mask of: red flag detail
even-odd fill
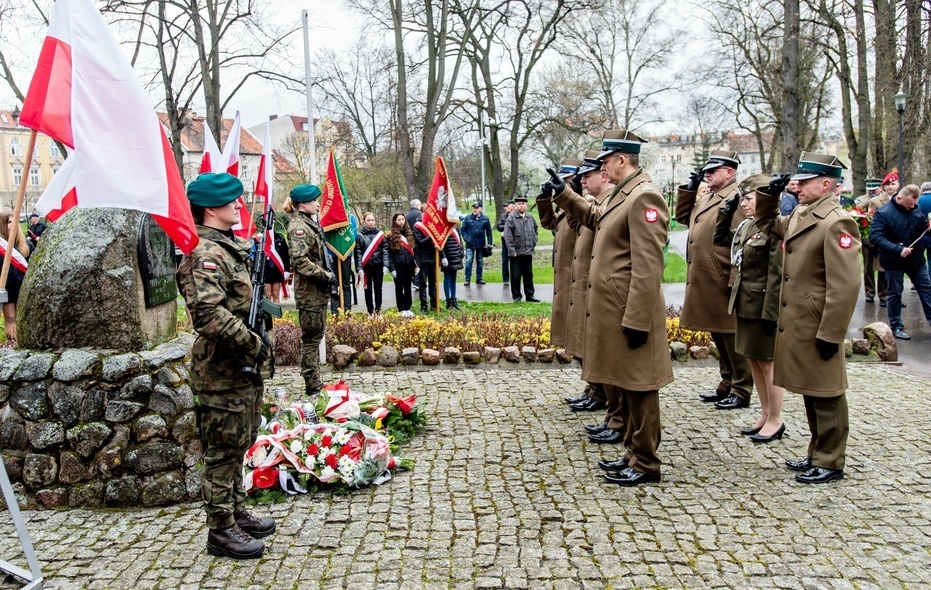
[[[345,202],[336,171],[334,153],[332,147],[329,153],[325,183],[319,211],[319,219],[320,225],[324,233],[350,225],[349,217],[345,207]]]
[[[453,228],[459,223],[455,200],[449,181],[444,160],[439,155],[436,159],[436,169],[433,181],[421,222],[426,233],[438,249],[442,248]]]

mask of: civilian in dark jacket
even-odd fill
[[[521,282],[523,282],[527,302],[539,302],[534,296],[533,273],[532,262],[534,250],[538,239],[538,228],[535,219],[526,212],[527,197],[517,197],[517,207],[516,212],[508,216],[502,236],[504,241],[507,245],[510,264],[511,291],[513,300],[517,301],[521,300]]]
[[[394,280],[397,306],[402,317],[410,318],[414,315],[410,310],[412,302],[411,288],[412,280],[416,267],[413,246],[413,235],[403,213],[397,212],[392,217],[391,229],[388,240],[388,268]]]
[[[870,231],[870,243],[879,250],[880,261],[885,271],[887,286],[887,310],[894,337],[901,339],[909,339],[901,319],[901,301],[904,275],[908,275],[918,292],[926,319],[931,325],[931,285],[921,239],[923,233],[929,226],[929,219],[922,214],[917,205],[920,190],[917,185],[911,184],[901,189],[899,193],[875,213]]]
[[[422,211],[423,207],[422,202],[418,199],[412,199],[410,202],[411,208],[405,216],[405,218],[412,231],[415,224],[422,220]],[[413,281],[414,283],[414,287],[422,291],[425,287],[424,282],[424,276],[419,269],[414,273]],[[415,244],[411,244],[412,248]]]
[[[454,228],[447,239],[442,252],[441,266],[444,279],[443,283],[447,309],[461,310],[456,295],[456,280],[458,270],[463,268],[463,253],[462,240],[456,228]]]
[[[412,231],[416,243],[415,252],[415,259],[420,270],[421,282],[419,293],[422,313],[427,314],[429,310],[436,309],[437,301],[437,283],[436,260],[437,249],[428,234],[415,226]]]
[[[383,275],[388,273],[388,240],[385,234],[376,227],[376,219],[374,213],[366,212],[363,217],[363,226],[356,237],[355,258],[357,273],[357,286],[361,283],[364,289],[364,294],[368,315],[380,314],[382,305]]]
[[[465,251],[465,286],[469,286],[472,272],[472,261],[475,260],[477,284],[486,284],[483,280],[483,261],[482,250],[486,244],[492,244],[492,231],[489,218],[483,214],[481,202],[475,202],[472,207],[472,214],[467,216],[462,220],[461,229],[461,234],[464,241]]]
[[[509,261],[509,255],[506,243],[505,243],[502,237],[501,245],[502,259],[502,279],[504,284],[508,286],[510,282]],[[515,201],[509,200],[504,203],[505,211],[498,220],[496,226],[497,231],[503,234],[508,216],[513,213],[516,207]]]

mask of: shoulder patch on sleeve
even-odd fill
[[[305,231],[300,229],[295,231],[295,235],[298,236],[303,236],[305,232],[303,232]]]
[[[842,233],[839,237],[839,246],[843,249],[848,249],[852,247],[853,243],[853,238],[850,234]]]
[[[216,263],[211,261],[206,260],[204,261],[203,262],[203,268],[206,270],[215,270],[217,269],[217,265]]]
[[[646,208],[644,212],[646,222],[653,223],[657,222],[658,218],[658,213],[657,209],[653,208]]]

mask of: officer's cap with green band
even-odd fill
[[[187,195],[190,202],[194,205],[209,208],[222,207],[235,200],[243,194],[244,190],[242,182],[237,178],[227,173],[203,173],[188,184]]]
[[[310,202],[318,199],[321,195],[321,190],[316,185],[310,184],[303,184],[295,187],[291,190],[290,195],[291,200],[296,203]]]
[[[598,159],[599,151],[595,150],[588,150],[584,156],[583,165],[579,171],[579,175],[584,175],[590,172],[601,170],[603,162]]]
[[[579,174],[580,170],[584,163],[582,160],[574,159],[563,159],[558,172],[558,176],[564,180],[571,178]]]
[[[791,178],[791,180],[806,180],[823,176],[836,179],[842,179],[844,170],[848,168],[836,156],[807,152],[802,152],[796,172]]]
[[[598,160],[603,160],[611,154],[617,152],[629,154],[639,154],[641,150],[641,144],[648,142],[629,131],[622,129],[616,130],[609,130],[604,133],[602,144],[602,150],[598,156]]]

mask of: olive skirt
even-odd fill
[[[774,360],[775,334],[769,335],[765,332],[763,320],[738,317],[736,326],[735,347],[737,353],[754,360]]]

